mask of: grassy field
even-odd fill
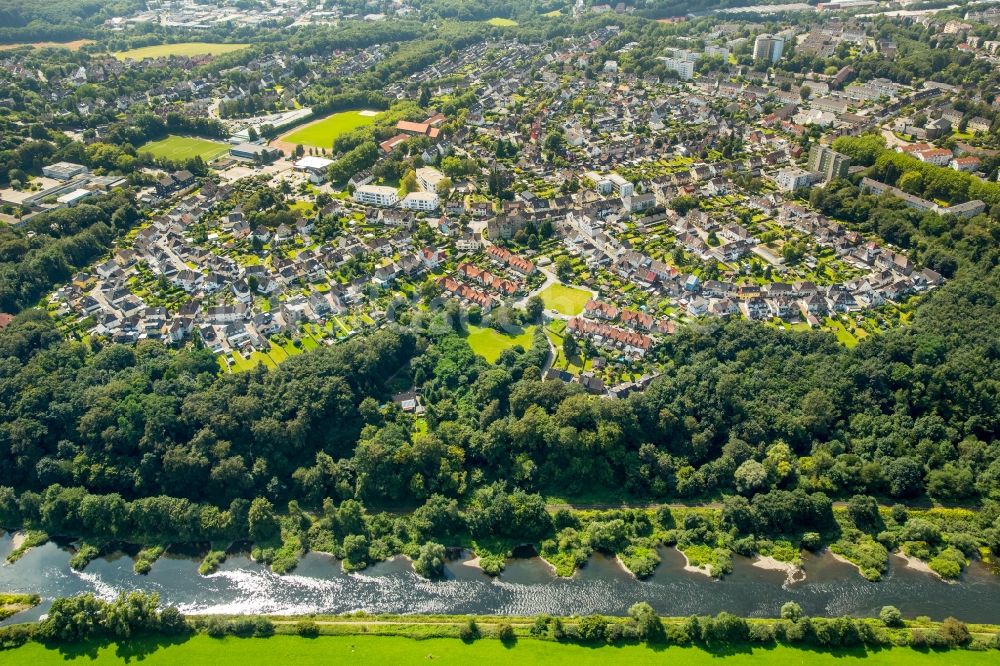
[[[484,328],[468,325],[469,333],[467,340],[473,351],[482,356],[490,363],[495,362],[503,351],[516,345],[520,345],[525,349],[529,349],[532,344],[535,327],[531,326],[524,328],[520,334],[515,336],[500,333],[491,328]]]
[[[160,140],[147,143],[138,148],[139,152],[147,152],[152,154],[156,157],[173,161],[184,161],[200,155],[204,161],[208,162],[228,152],[230,146],[226,144],[193,137],[185,137],[174,135],[169,135],[165,138]]]
[[[280,137],[279,141],[293,145],[300,144],[304,146],[329,149],[334,139],[341,134],[359,127],[370,125],[374,120],[374,115],[355,110],[342,112],[331,115],[298,128]]]
[[[580,314],[587,302],[593,296],[587,291],[557,283],[551,285],[538,294],[542,299],[546,309],[553,309],[562,314],[572,316]]]
[[[487,23],[494,26],[499,27],[513,27],[518,25],[518,22],[510,19],[499,17],[495,17],[488,20]]]
[[[145,58],[156,58],[174,55],[191,57],[202,55],[221,55],[247,48],[249,44],[193,42],[182,42],[184,43],[166,44],[143,47],[115,53],[114,56],[120,60],[128,59],[141,60]]]
[[[951,651],[938,653],[899,648],[875,651],[855,650],[826,651],[804,650],[782,646],[767,648],[736,648],[708,651],[692,647],[650,647],[635,645],[592,647],[528,639],[505,643],[490,638],[467,643],[454,639],[417,640],[399,637],[347,636],[326,636],[310,639],[288,636],[254,639],[227,638],[219,639],[199,635],[192,638],[171,643],[141,638],[124,644],[70,646],[58,651],[33,642],[3,653],[3,663],[9,666],[86,663],[91,665],[141,663],[148,666],[181,664],[214,666],[291,663],[301,666],[336,664],[443,664],[489,666],[506,666],[510,664],[537,664],[577,666],[616,664],[632,666],[663,664],[746,666],[790,666],[794,665],[825,666],[850,664],[908,666],[934,665],[976,666],[996,663],[996,652]]]
[[[846,328],[842,322],[836,319],[828,318],[825,321],[826,327],[833,332],[834,332],[839,342],[849,348],[856,346],[859,340],[850,332]]]
[[[0,45],[0,50],[9,50],[27,46],[34,48],[65,48],[73,51],[78,50],[85,45],[96,43],[91,39],[81,39],[73,41],[61,42],[48,41],[29,43],[6,44]]]

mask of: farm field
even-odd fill
[[[743,666],[788,666],[806,664],[813,666],[851,665],[878,666],[921,666],[925,665],[976,666],[996,663],[996,653],[955,650],[939,653],[902,648],[868,651],[861,649],[826,651],[778,646],[771,647],[723,646],[716,652],[694,647],[650,647],[634,644],[594,647],[523,638],[506,644],[494,639],[481,639],[469,644],[453,638],[412,639],[404,637],[347,635],[312,638],[277,636],[266,638],[214,638],[198,635],[188,639],[137,639],[127,643],[85,644],[53,649],[34,642],[4,652],[4,663],[10,666],[43,666],[47,664],[86,664],[95,666],[138,662],[148,666],[175,664],[219,666],[254,664],[294,663],[300,666],[335,664],[424,664],[502,666],[510,664],[537,664],[579,666],[618,664],[637,666],[664,664]]]
[[[95,43],[95,40],[89,39],[81,39],[73,41],[63,42],[48,41],[28,43],[6,44],[0,45],[0,51],[5,50],[10,50],[23,47],[42,48],[65,48],[73,51],[78,50],[85,45]]]
[[[184,161],[199,156],[205,161],[208,162],[228,152],[229,148],[227,144],[194,137],[186,137],[175,135],[169,135],[165,138],[160,140],[147,143],[139,147],[138,151],[152,153],[155,157],[175,161]]]
[[[503,18],[499,17],[495,17],[488,20],[487,21],[488,24],[498,27],[513,27],[518,25],[518,22],[511,19]]]
[[[336,113],[295,129],[280,137],[277,142],[293,147],[299,144],[309,147],[329,149],[334,139],[341,134],[357,128],[373,124],[377,112],[357,110]]]
[[[538,294],[541,298],[546,309],[552,309],[564,315],[573,316],[580,314],[587,302],[593,297],[589,292],[581,289],[570,287],[560,283],[556,283],[549,286]]]
[[[485,328],[469,325],[468,328],[469,332],[467,340],[473,351],[482,356],[490,363],[494,363],[499,357],[503,351],[516,345],[520,345],[525,349],[531,348],[535,327],[529,326],[523,329],[521,333],[515,336],[500,333],[491,328]]]
[[[117,52],[113,55],[120,60],[130,59],[141,60],[145,58],[155,58],[173,55],[190,57],[202,55],[221,55],[240,50],[249,46],[249,44],[238,43],[183,42],[179,43],[157,45],[137,48],[126,51]]]

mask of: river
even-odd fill
[[[52,542],[28,551],[16,564],[0,566],[0,592],[35,592],[45,599],[39,607],[12,617],[5,623],[38,619],[53,598],[90,591],[107,600],[129,589],[158,593],[163,603],[177,606],[184,613],[262,613],[275,614],[342,613],[361,610],[373,613],[563,615],[597,613],[622,616],[633,603],[646,600],[662,615],[714,614],[724,610],[746,617],[775,617],[784,601],[797,601],[808,616],[875,615],[883,605],[893,604],[908,617],[925,615],[937,620],[951,615],[970,622],[1000,622],[1000,579],[975,561],[956,583],[945,583],[932,574],[908,568],[901,559],[891,556],[889,572],[880,583],[866,582],[853,567],[826,554],[804,554],[805,580],[789,583],[784,572],[755,567],[749,558],[735,556],[733,573],[720,581],[684,570],[684,557],[673,548],[661,548],[662,562],[651,578],[638,582],[613,559],[598,554],[571,579],[558,579],[542,559],[532,558],[513,559],[496,580],[460,560],[448,563],[446,580],[433,582],[417,577],[406,558],[396,558],[357,573],[344,573],[335,558],[317,553],[306,554],[293,574],[278,576],[245,555],[232,555],[214,575],[199,576],[197,559],[167,554],[154,564],[148,576],[133,573],[133,559],[122,552],[95,560],[82,572],[74,572],[68,564],[72,549]],[[0,562],[11,551],[12,537],[3,533],[0,537]]]

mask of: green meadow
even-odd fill
[[[539,293],[546,309],[552,309],[564,315],[573,316],[580,314],[586,304],[592,297],[588,291],[567,286],[560,283],[554,283]]]
[[[155,58],[173,56],[180,56],[191,57],[203,55],[221,55],[247,48],[249,44],[193,42],[178,43],[157,45],[137,48],[115,53],[114,56],[120,60],[132,59],[139,60],[146,58]]]
[[[867,651],[862,649],[826,651],[786,647],[726,647],[714,652],[695,647],[652,647],[634,644],[595,647],[524,638],[506,643],[490,638],[468,643],[453,638],[415,639],[391,636],[324,636],[313,638],[278,636],[267,638],[212,638],[205,635],[197,635],[186,640],[138,639],[125,643],[71,645],[56,649],[33,643],[0,653],[5,666],[44,666],[48,664],[83,664],[94,665],[138,663],[148,666],[183,664],[187,666],[236,666],[276,664],[303,666],[338,664],[404,665],[419,664],[506,666],[513,664],[545,664],[551,666],[582,666],[616,664],[631,666],[682,664],[686,666],[803,666],[850,666],[854,664],[869,666],[977,666],[997,663],[997,653],[956,650],[936,653],[900,648]]]
[[[474,352],[482,356],[490,363],[494,363],[503,351],[516,345],[520,345],[527,351],[532,345],[535,326],[530,326],[522,329],[518,335],[511,335],[499,332],[491,328],[485,328],[469,325],[467,341]]]

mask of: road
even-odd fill
[[[887,129],[882,129],[881,133],[886,142],[889,147],[905,147],[911,145],[910,143],[900,139],[891,131]]]

